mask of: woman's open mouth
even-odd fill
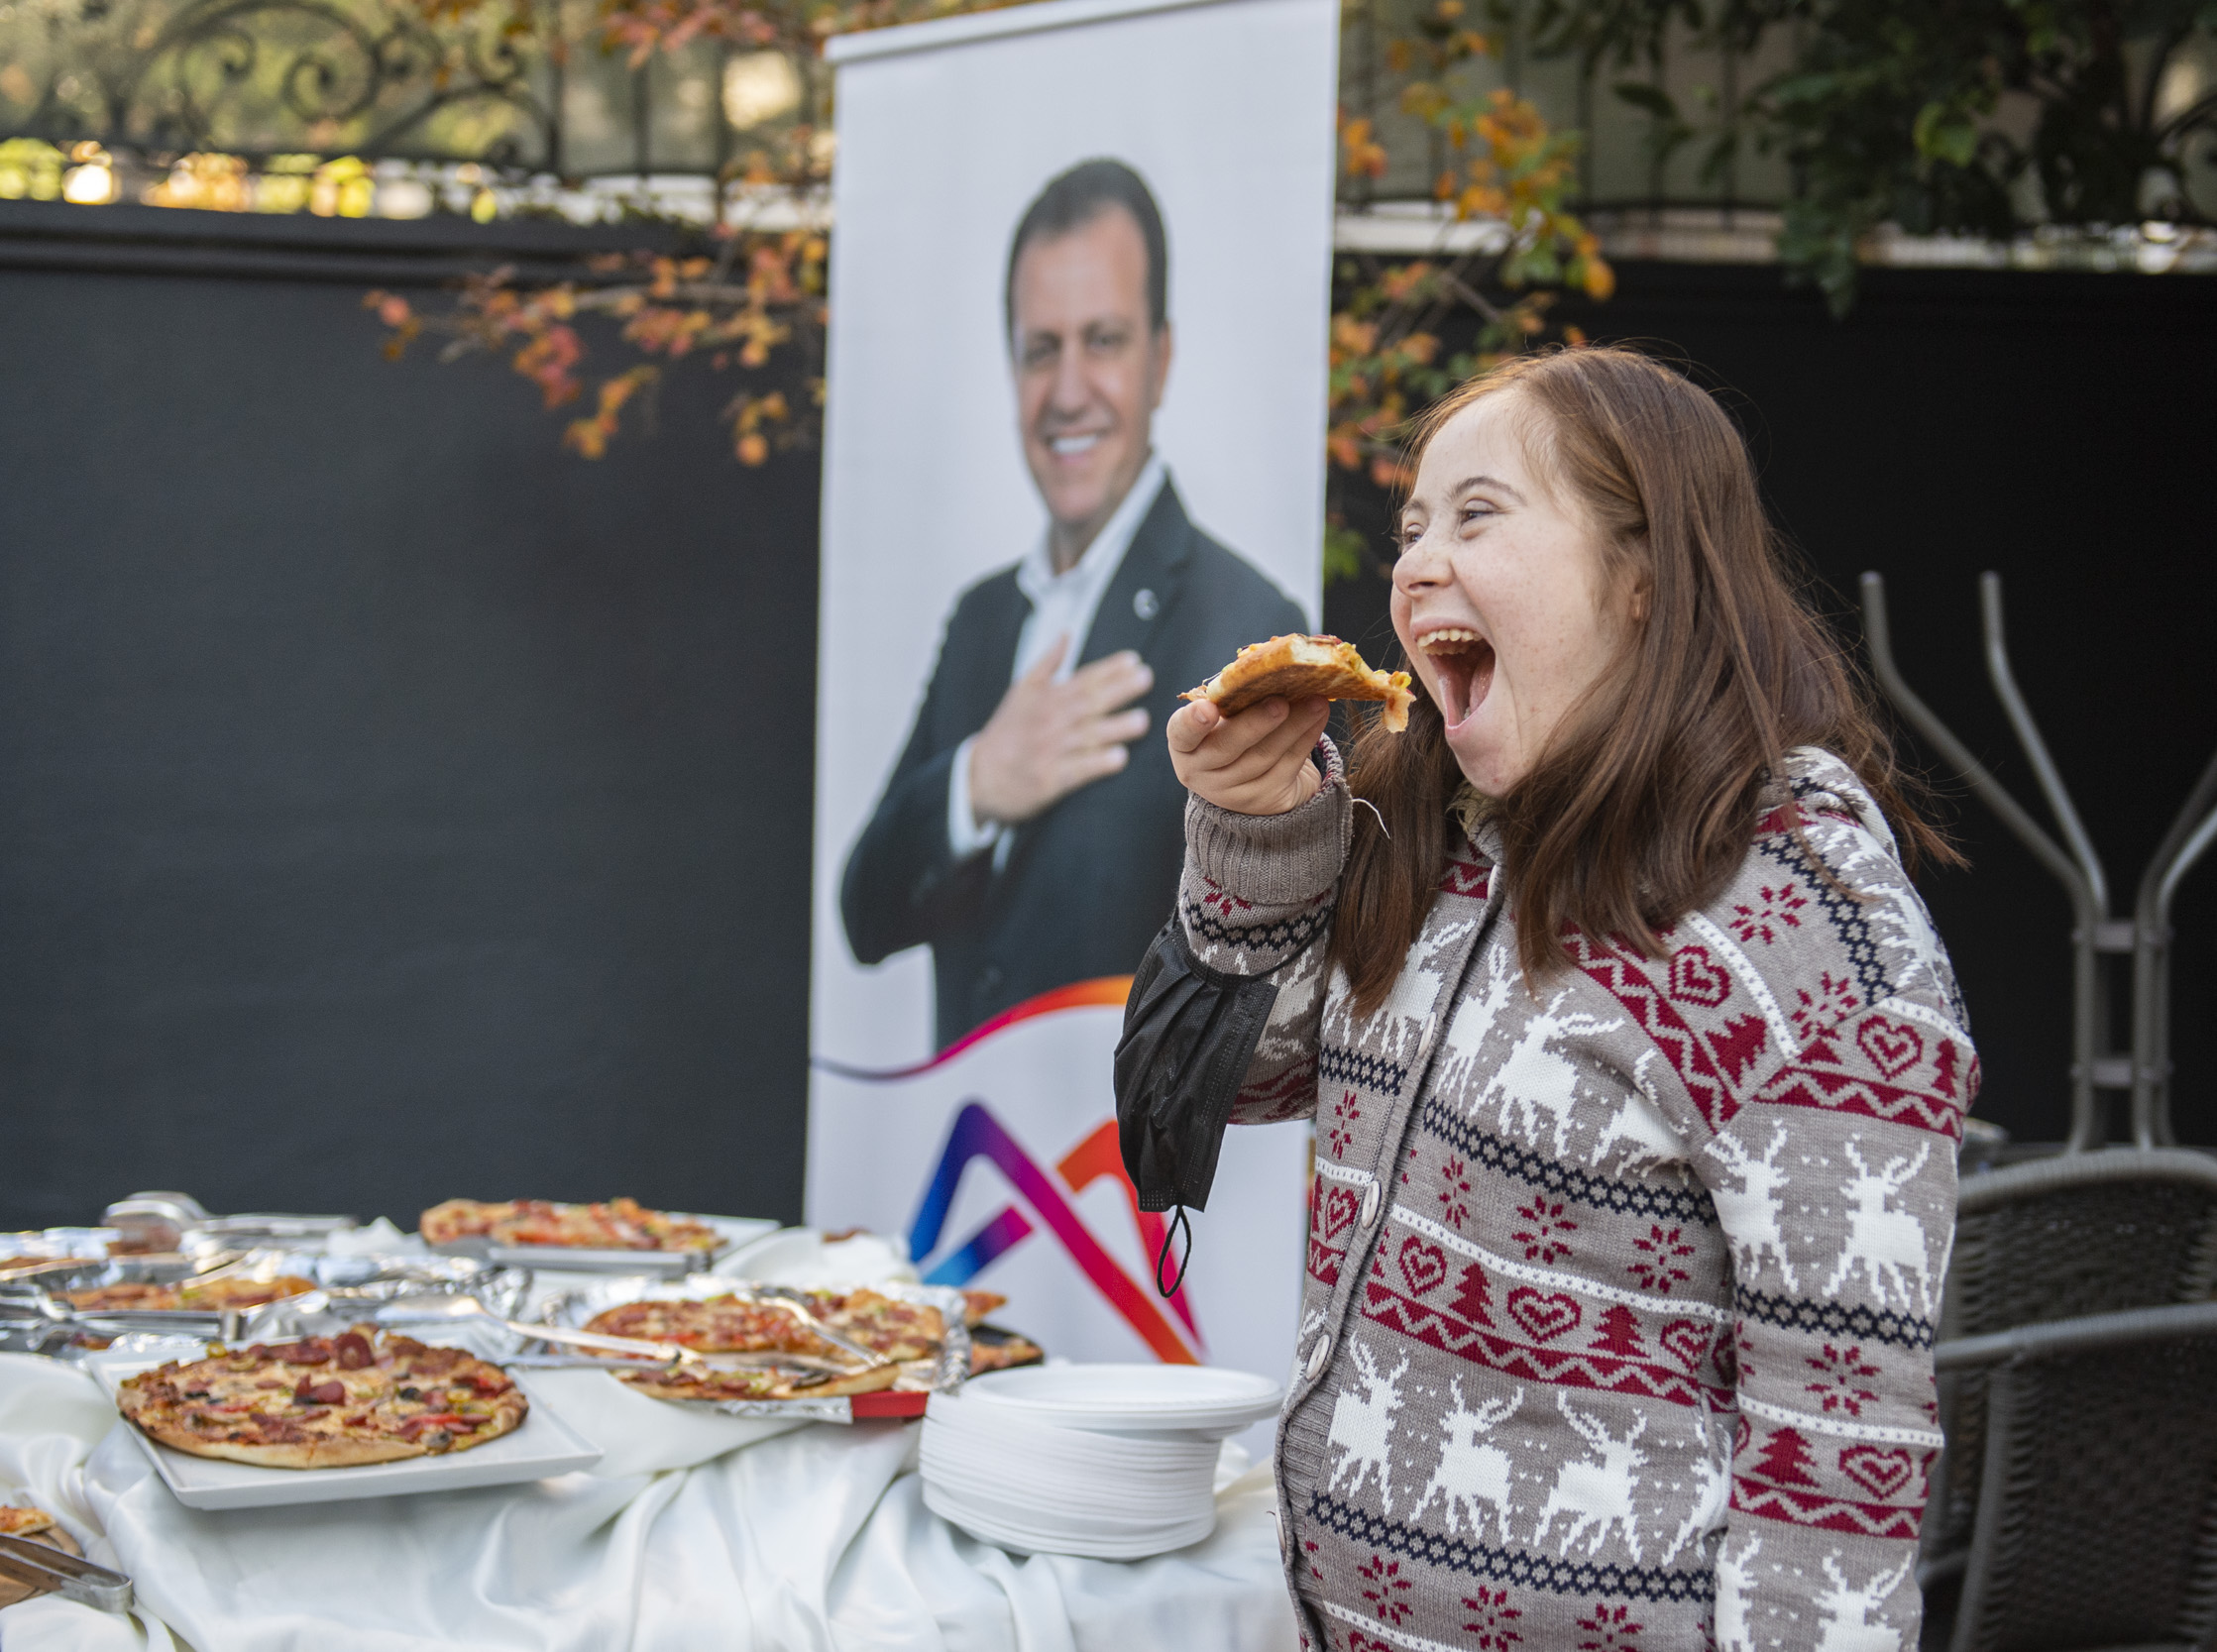
[[[1467,721],[1485,700],[1492,683],[1496,660],[1495,648],[1475,630],[1459,627],[1444,627],[1427,633],[1417,641],[1437,676],[1444,718],[1451,733]]]

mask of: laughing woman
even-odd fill
[[[1936,1432],[1931,1344],[1954,1213],[1954,1147],[1977,1072],[1950,967],[1903,862],[1949,851],[1906,804],[1882,735],[1829,636],[1789,587],[1738,431],[1706,393],[1634,352],[1587,348],[1520,359],[1465,386],[1426,419],[1393,575],[1393,627],[1424,690],[1404,735],[1369,725],[1342,766],[1320,702],[1181,710],[1166,732],[1189,802],[1181,919],[1191,954],[1222,976],[1272,978],[1278,991],[1233,1114],[1238,1123],[1315,1117],[1316,1180],[1296,1368],[1277,1436],[1280,1538],[1308,1646],[1623,1652],[1916,1645],[1921,1603],[1912,1564]]]

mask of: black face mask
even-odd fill
[[[1164,1298],[1176,1293],[1191,1258],[1192,1238],[1186,1211],[1204,1210],[1231,1111],[1277,994],[1274,979],[1224,974],[1201,963],[1190,950],[1180,919],[1174,914],[1153,940],[1136,973],[1113,1064],[1122,1158],[1144,1212],[1176,1211],[1156,1261],[1156,1287]],[[1163,1275],[1179,1229],[1184,1228],[1185,1254],[1167,1284]]]

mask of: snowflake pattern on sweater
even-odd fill
[[[1803,748],[1751,828],[1749,856],[1722,895],[1664,935],[1665,957],[1572,933],[1570,969],[1527,984],[1485,824],[1457,846],[1386,1005],[1359,1022],[1323,944],[1354,821],[1337,751],[1325,741],[1321,793],[1287,816],[1242,818],[1193,800],[1180,912],[1194,952],[1213,969],[1277,977],[1278,996],[1233,1115],[1238,1124],[1313,1117],[1317,1156],[1299,1344],[1276,1448],[1281,1539],[1305,1645],[1349,1651],[1873,1652],[1915,1646],[1922,1603],[1912,1571],[1928,1478],[1939,1450],[1930,1350],[1953,1224],[1955,1148],[1979,1075],[1949,964],[1875,805],[1837,758]]]

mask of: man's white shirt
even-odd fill
[[[1168,476],[1159,456],[1153,453],[1112,516],[1073,567],[1059,575],[1053,571],[1046,530],[1016,568],[1017,586],[1033,605],[1020,632],[1010,679],[1012,684],[1036,666],[1060,636],[1070,639],[1053,679],[1063,681],[1074,673],[1101,601]],[[954,858],[960,860],[992,847],[997,871],[1005,861],[1011,839],[1001,823],[978,824],[970,800],[970,761],[977,735],[971,735],[956,749],[949,778],[947,835]]]

